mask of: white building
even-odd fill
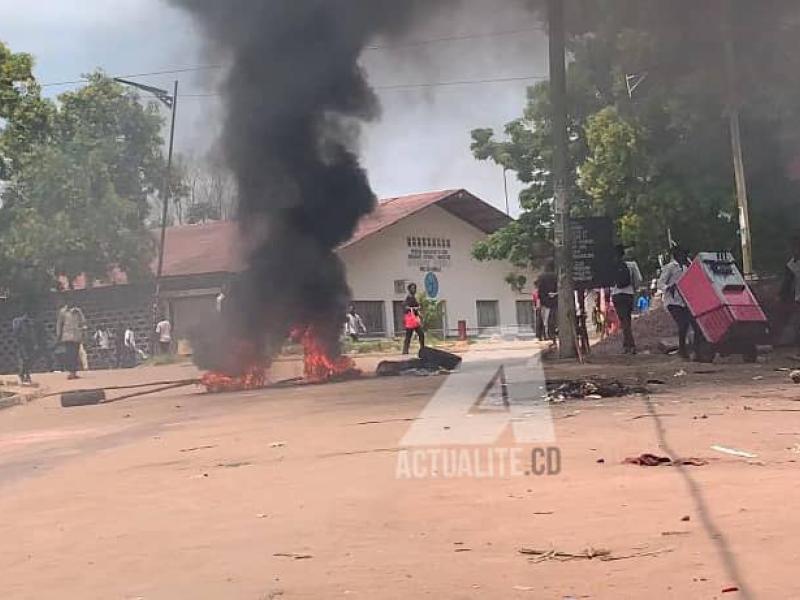
[[[472,247],[479,241],[509,222],[505,214],[462,189],[383,200],[371,215],[363,220],[352,239],[338,250],[347,268],[348,281],[359,313],[369,321],[369,330],[387,335],[397,334],[402,328],[402,303],[408,283],[416,283],[419,290],[444,302],[444,326],[450,336],[456,334],[459,321],[465,321],[469,333],[508,327],[530,327],[532,310],[530,293],[515,292],[505,280],[509,274],[519,272],[510,263],[498,261],[480,262],[471,257]]]
[[[451,190],[382,200],[375,211],[363,219],[353,237],[337,250],[346,266],[348,281],[357,309],[364,319],[371,336],[390,336],[399,334],[402,329],[402,305],[408,283],[416,283],[419,290],[444,303],[442,328],[451,336],[456,335],[459,321],[465,321],[469,335],[521,329],[529,331],[532,318],[531,294],[532,274],[519,271],[505,261],[478,262],[471,255],[473,245],[511,220],[503,213],[464,190]],[[231,249],[235,244],[235,229],[232,223],[211,223],[207,224],[169,228],[167,237],[164,274],[167,280],[206,279],[209,283],[221,274],[238,271],[239,263]],[[171,296],[170,308],[177,332],[203,320],[203,314],[212,310],[218,287],[201,287],[195,290],[175,289]],[[506,279],[510,273],[526,275],[528,283],[522,292],[514,291]]]

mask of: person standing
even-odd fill
[[[636,303],[637,312],[641,314],[645,313],[649,310],[650,306],[650,299],[648,291],[644,291],[640,293],[640,294]]]
[[[98,328],[93,337],[99,355],[101,359],[101,363],[105,368],[110,369],[113,367],[111,339],[111,333],[107,326],[102,323]]]
[[[538,289],[533,289],[532,295],[533,317],[534,329],[536,336],[539,341],[544,341],[545,337],[544,325],[542,321],[542,307]]]
[[[139,350],[136,344],[136,340],[134,331],[130,326],[126,326],[124,336],[124,352],[125,360],[124,358],[125,367],[136,367],[139,355]]]
[[[12,320],[12,330],[17,346],[17,350],[19,361],[19,378],[21,384],[31,383],[31,372],[32,364],[36,355],[36,347],[37,343],[36,339],[35,324],[26,311],[22,315]]]
[[[118,323],[114,331],[113,339],[115,350],[115,363],[117,369],[125,367],[125,343],[124,345],[125,327],[120,323]]]
[[[677,287],[679,281],[690,266],[690,262],[687,252],[679,246],[675,246],[672,251],[672,260],[663,267],[658,283],[658,289],[662,292],[664,305],[678,327],[679,355],[685,359],[689,359],[689,352],[687,348],[687,337],[690,327],[693,327],[693,320],[685,301]]]
[[[792,247],[792,256],[786,264],[783,283],[781,290],[781,299],[793,307],[790,324],[794,332],[797,348],[800,356],[800,235],[793,240]]]
[[[225,284],[220,291],[215,300],[217,313],[222,313],[227,298],[228,286],[229,285]]]
[[[412,337],[416,332],[419,342],[420,348],[425,347],[425,339],[421,316],[421,306],[417,298],[417,288],[416,284],[412,283],[407,286],[408,294],[403,302],[405,337],[403,347],[403,354],[408,354]]]
[[[172,337],[171,334],[171,323],[164,315],[162,317],[156,326],[156,333],[158,337],[159,347],[160,353],[163,355],[169,355],[171,350]]]
[[[536,286],[541,306],[541,314],[544,330],[544,336],[546,340],[554,341],[556,337],[556,328],[558,305],[558,290],[557,277],[555,271],[555,265],[553,261],[548,261],[543,272],[536,281]]]
[[[64,350],[64,366],[68,373],[68,379],[78,379],[77,372],[80,366],[80,346],[83,340],[87,327],[84,315],[80,308],[70,301],[59,312],[56,327],[56,334],[57,342],[61,344]]]
[[[359,342],[359,333],[367,333],[367,329],[361,316],[357,314],[355,305],[351,304],[346,316],[345,329],[345,334],[354,342]]]
[[[45,326],[41,318],[36,315],[32,317],[33,322],[37,348],[33,363],[35,364],[38,359],[43,359],[47,372],[52,372],[54,368],[53,346]]]
[[[617,258],[615,269],[615,284],[612,290],[612,300],[621,324],[623,335],[623,351],[627,354],[636,354],[635,340],[632,329],[632,318],[635,294],[642,282],[642,276],[636,261],[625,261],[625,247],[621,244],[616,246]]]

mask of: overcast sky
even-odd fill
[[[527,81],[405,89],[378,89],[383,106],[382,120],[366,127],[363,142],[363,157],[376,193],[381,197],[448,188],[465,188],[504,210],[502,170],[497,165],[475,161],[469,152],[470,130],[477,127],[502,128],[503,124],[521,114]],[[15,51],[29,52],[37,58],[36,76],[44,83],[73,80],[99,66],[115,76],[207,65],[203,42],[189,18],[162,0],[52,0],[23,3],[18,0],[0,0],[0,38]],[[373,84],[379,88],[398,85],[521,77],[544,74],[546,67],[546,40],[533,16],[509,7],[502,11],[493,0],[465,0],[467,7],[426,22],[409,35],[415,40],[501,32],[505,34],[366,52],[362,61]],[[201,155],[211,148],[219,126],[219,109],[216,98],[191,96],[215,91],[203,72],[148,76],[138,80],[167,89],[177,76],[184,96],[179,106],[176,145],[179,152]],[[517,211],[516,186],[510,173],[512,213]],[[46,87],[48,95],[58,94],[71,86]]]

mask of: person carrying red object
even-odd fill
[[[416,332],[421,348],[425,346],[425,339],[421,316],[421,306],[416,296],[417,292],[417,285],[412,283],[407,286],[408,294],[403,303],[404,315],[404,323],[405,335],[403,347],[403,354],[408,354],[412,337]]]

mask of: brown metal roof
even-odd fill
[[[216,273],[227,273],[240,271],[244,267],[236,222],[212,222],[201,224],[170,227],[166,232],[165,251],[163,277],[176,277]],[[380,201],[375,210],[361,220],[352,237],[339,248],[344,248],[352,246],[363,240],[428,207],[436,205],[487,234],[495,231],[510,222],[510,218],[497,209],[464,190],[445,190],[392,198]],[[124,273],[116,273],[115,283],[125,283]],[[154,260],[152,268],[155,273],[156,264]]]

